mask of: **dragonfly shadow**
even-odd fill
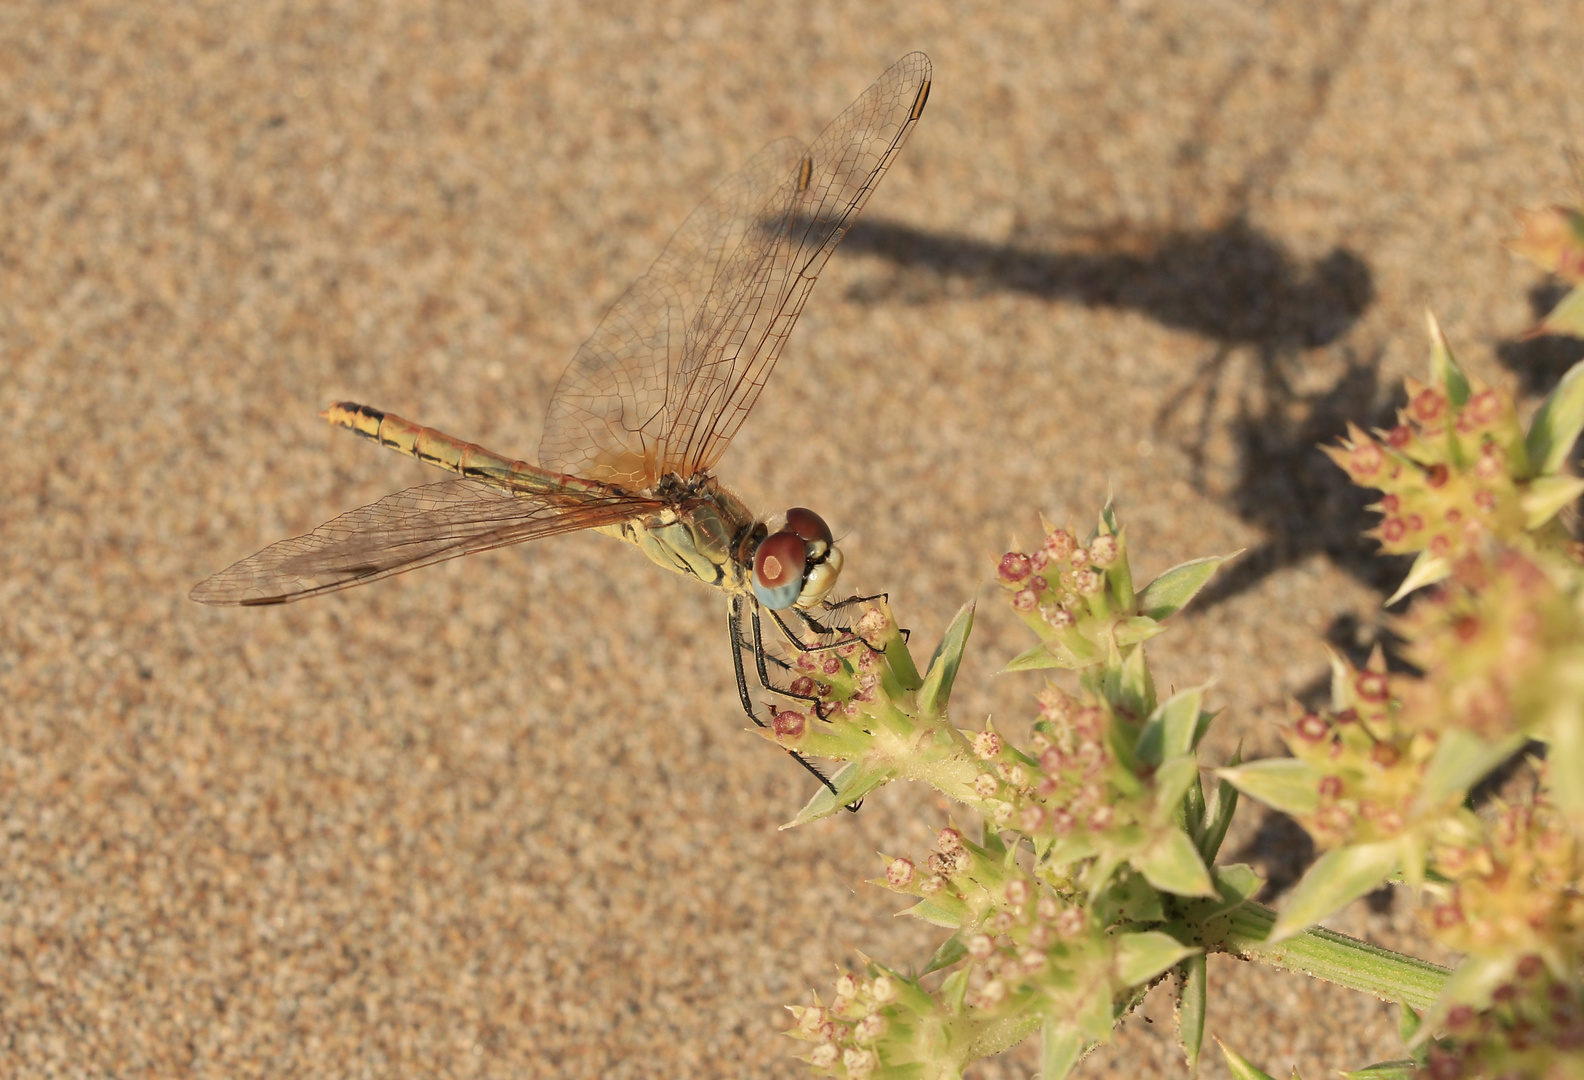
[[[874,253],[903,269],[934,276],[935,288],[923,275],[903,273],[890,282],[861,284],[849,291],[849,299],[859,302],[900,299],[915,302],[937,298],[947,278],[967,279],[977,292],[1012,291],[1088,305],[1136,310],[1165,325],[1188,330],[1229,346],[1250,345],[1272,350],[1313,348],[1331,343],[1345,334],[1374,300],[1373,278],[1362,258],[1342,247],[1307,266],[1292,257],[1281,244],[1239,217],[1216,229],[1149,233],[1119,229],[1100,229],[1079,238],[1084,250],[1046,251],[927,231],[885,221],[860,221],[844,238],[845,251]]]
[[[860,223],[845,238],[846,249],[877,255],[899,268],[893,277],[858,284],[848,294],[855,302],[924,302],[967,289],[971,295],[1010,290],[1053,300],[1137,311],[1167,326],[1199,334],[1213,344],[1187,386],[1164,394],[1156,430],[1181,430],[1187,401],[1198,415],[1180,440],[1192,463],[1197,488],[1218,498],[1263,532],[1266,540],[1221,574],[1198,602],[1211,605],[1242,593],[1282,568],[1319,554],[1385,593],[1399,581],[1407,564],[1378,557],[1376,544],[1361,535],[1375,520],[1364,508],[1374,496],[1356,487],[1317,448],[1344,433],[1349,420],[1367,427],[1394,422],[1395,402],[1382,402],[1378,354],[1362,359],[1348,350],[1343,374],[1322,390],[1300,389],[1305,353],[1340,341],[1376,299],[1372,274],[1364,259],[1342,246],[1309,263],[1296,258],[1278,241],[1238,216],[1217,229],[1146,234],[1109,229],[1085,237],[1086,246],[1113,243],[1112,250],[1044,251],[925,231],[885,221]],[[1254,359],[1252,379],[1238,392],[1229,433],[1218,412],[1231,358],[1246,354]],[[1212,486],[1206,479],[1207,448],[1217,435],[1231,435],[1235,464],[1228,479]]]

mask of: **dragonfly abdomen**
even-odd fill
[[[335,402],[320,414],[322,418],[388,448],[463,476],[495,484],[511,491],[562,491],[570,478],[546,471],[524,462],[507,458],[477,445],[368,406],[351,402]]]

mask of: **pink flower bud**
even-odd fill
[[[937,840],[938,846],[942,853],[952,855],[965,850],[963,838],[959,830],[951,827],[940,829]]]
[[[903,857],[899,857],[894,859],[888,864],[885,875],[888,886],[894,889],[906,888],[914,879],[916,875],[916,868],[913,862]]]
[[[1043,808],[1036,804],[1028,804],[1021,810],[1019,822],[1022,831],[1026,833],[1037,832],[1045,822],[1045,813]]]
[[[968,956],[977,962],[984,962],[994,953],[994,944],[992,939],[988,934],[981,933],[970,936],[965,944]]]
[[[998,567],[998,576],[1003,583],[1013,585],[1024,581],[1031,573],[1030,563],[1026,555],[1016,552],[1010,552],[1003,556]]]
[[[1414,419],[1423,424],[1433,424],[1445,415],[1449,404],[1444,394],[1433,388],[1427,387],[1415,395],[1410,402],[1409,410]]]
[[[1387,675],[1382,672],[1364,671],[1359,672],[1355,680],[1355,689],[1360,698],[1366,702],[1379,703],[1386,701],[1389,696],[1389,683]]]
[[[801,740],[807,729],[807,718],[803,713],[793,710],[789,710],[775,713],[772,720],[772,729],[778,741],[785,743]]]
[[[1444,486],[1449,478],[1449,470],[1445,464],[1437,463],[1428,470],[1425,477],[1426,484],[1433,490]]]
[[[1371,440],[1353,447],[1349,454],[1348,463],[1349,473],[1357,480],[1363,481],[1374,477],[1380,470],[1384,462],[1384,454],[1378,445]]]
[[[1104,581],[1103,575],[1093,570],[1085,569],[1077,572],[1074,576],[1074,588],[1077,593],[1087,596],[1096,595],[1102,590]]]
[[[1050,561],[1050,557],[1048,552],[1045,548],[1040,548],[1029,555],[1029,561],[1031,569],[1036,573],[1041,572],[1046,568]]]
[[[1014,608],[1021,612],[1031,612],[1038,606],[1038,593],[1030,589],[1023,589],[1015,594],[1012,601]]]
[[[1021,906],[1027,903],[1030,895],[1030,890],[1028,881],[1018,878],[1008,882],[1005,888],[1005,894],[1008,903],[1014,906]]]
[[[1333,800],[1341,797],[1344,791],[1344,783],[1339,776],[1329,775],[1321,778],[1318,787],[1318,792],[1321,800]]]
[[[1407,426],[1399,424],[1388,433],[1387,439],[1388,445],[1395,449],[1401,449],[1409,445],[1412,440],[1412,432]]]
[[[1314,714],[1306,714],[1296,724],[1294,729],[1296,736],[1307,742],[1316,743],[1326,738],[1330,732],[1330,725],[1322,718]]]

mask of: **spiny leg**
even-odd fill
[[[802,695],[791,695],[770,683],[766,671],[756,604],[754,608],[754,641],[744,641],[740,632],[743,598],[735,595],[730,598],[729,627],[735,672],[741,703],[746,714],[753,723],[762,728],[767,726],[757,715],[750,695],[741,653],[746,648],[752,648],[755,654],[758,673],[765,688],[772,692],[797,697]],[[831,781],[820,769],[798,753],[789,749],[789,755],[814,776],[834,795],[839,793]],[[861,801],[846,807],[849,811],[856,811]]]

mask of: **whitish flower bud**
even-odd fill
[[[999,788],[1000,783],[992,773],[981,773],[974,779],[973,786],[975,794],[982,798],[989,798],[995,795]]]
[[[1090,557],[1094,565],[1104,568],[1114,564],[1119,554],[1119,547],[1116,537],[1111,535],[1100,535],[1095,538],[1090,547]]]
[[[1021,906],[1027,903],[1030,895],[1029,883],[1022,879],[1014,879],[1006,884],[1005,893],[1007,902],[1015,906]]]
[[[824,1043],[811,1050],[808,1059],[810,1064],[821,1070],[830,1070],[835,1066],[840,1053],[837,1047],[831,1043]]]
[[[886,870],[886,876],[887,884],[894,889],[902,889],[911,884],[916,875],[915,863],[905,858],[899,857],[892,860]]]
[[[1093,570],[1085,569],[1074,574],[1074,591],[1081,595],[1089,596],[1098,594],[1103,587],[1104,579],[1103,575]]]
[[[993,731],[986,730],[975,735],[972,743],[975,754],[982,760],[991,760],[1000,754],[1002,747],[1002,741],[999,735]]]
[[[953,854],[965,850],[962,834],[956,828],[948,827],[941,830],[938,835],[937,842],[940,851],[946,854]]]
[[[1077,542],[1071,533],[1064,529],[1058,529],[1047,536],[1043,546],[1053,560],[1063,560],[1069,558],[1077,548]]]
[[[1086,922],[1084,913],[1081,908],[1071,907],[1064,910],[1058,915],[1054,923],[1057,933],[1063,937],[1070,939],[1083,932]]]
[[[987,934],[980,933],[970,936],[966,944],[967,954],[976,961],[982,962],[988,959],[994,952],[994,944],[992,938]]]
[[[1005,999],[1007,993],[1005,983],[998,979],[992,979],[983,986],[978,995],[981,1006],[986,1008],[993,1007]]]
[[[798,1025],[800,1030],[807,1034],[813,1035],[819,1031],[827,1021],[827,1014],[824,1008],[818,1005],[802,1009]]]
[[[877,1012],[868,1015],[858,1022],[854,1030],[855,1039],[866,1042],[872,1042],[878,1039],[885,1033],[887,1025],[885,1017]]]
[[[1037,972],[1045,966],[1047,959],[1044,953],[1037,949],[1027,949],[1020,955],[1020,964],[1023,970],[1030,973]]]
[[[1039,594],[1032,589],[1023,589],[1014,594],[1012,602],[1015,609],[1021,612],[1029,612],[1035,610],[1038,606],[1038,598]]]
[[[1048,892],[1042,894],[1037,902],[1036,912],[1041,919],[1048,920],[1054,919],[1061,911],[1060,904],[1054,896]]]
[[[852,999],[858,994],[858,982],[851,974],[844,974],[835,981],[834,991],[837,997],[843,999]]]
[[[886,1004],[896,1000],[898,991],[894,981],[890,976],[880,975],[872,982],[870,990],[872,999],[877,1003]]]
[[[1020,813],[1019,822],[1022,832],[1029,833],[1038,831],[1045,822],[1045,811],[1039,805],[1031,803],[1023,807]]]
[[[861,1077],[869,1075],[878,1066],[878,1058],[873,1052],[855,1048],[849,1048],[842,1053],[842,1063],[846,1070],[849,1077]]]

